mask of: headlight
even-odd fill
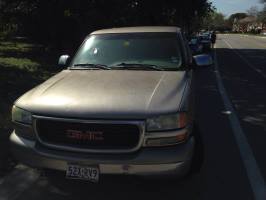
[[[171,130],[183,128],[187,125],[187,113],[183,112],[179,112],[181,113],[176,114],[161,116],[153,118],[151,118],[146,121],[146,125],[147,131],[158,131]]]
[[[12,111],[12,121],[26,124],[31,124],[32,122],[32,116],[30,112],[26,111],[15,106],[13,106]]]

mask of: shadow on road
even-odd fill
[[[261,73],[266,74],[266,49],[239,49],[217,48],[217,54],[218,62],[221,74],[226,90],[239,118],[243,129],[252,148],[255,157],[265,178],[266,178],[266,168],[265,153],[266,149],[265,145],[266,137],[266,79]],[[241,58],[233,51],[237,51],[243,58]],[[255,71],[259,69],[259,72]]]
[[[253,69],[249,66],[243,61],[239,63],[240,58],[229,49],[217,49],[217,55],[221,55],[218,57],[219,65],[222,65],[221,70],[221,74],[233,104],[239,113],[239,117],[242,121],[251,125],[259,127],[266,131],[266,79]],[[253,66],[255,68],[266,74],[266,50],[256,49],[237,49],[237,52],[244,56]],[[232,55],[236,57],[232,58]]]
[[[40,179],[32,188],[24,193],[23,197],[18,200],[35,199],[43,200],[42,199],[56,200],[63,199],[93,199],[98,200],[107,199],[126,200],[124,199],[134,200],[142,198],[149,199],[188,199],[199,199],[200,194],[199,183],[199,178],[195,176],[183,181],[170,181],[148,180],[144,180],[139,178],[128,176],[130,177],[112,176],[105,176],[100,183],[96,184],[83,182],[72,180],[67,180],[62,177],[61,178],[57,177],[53,179],[49,178],[48,180],[45,178]],[[46,194],[43,197],[39,194]]]

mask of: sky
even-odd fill
[[[217,8],[218,12],[220,12],[226,15],[226,16],[230,16],[232,14],[239,12],[244,12],[250,8],[250,7],[254,6],[258,6],[259,10],[260,9],[264,6],[258,2],[260,1],[258,0],[210,0],[208,1],[213,2],[213,5]]]

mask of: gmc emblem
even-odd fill
[[[95,141],[100,141],[104,140],[103,133],[104,132],[98,131],[86,131],[70,130],[66,130],[66,134],[67,138],[78,140],[82,140]]]

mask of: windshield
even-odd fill
[[[110,69],[114,69],[117,65],[128,64],[134,64],[134,69],[139,69],[135,66],[153,65],[165,69],[174,70],[178,70],[182,63],[179,41],[176,33],[121,33],[117,34],[110,34],[92,35],[87,38],[77,53],[72,62],[70,66],[78,66],[88,64],[107,65]],[[153,68],[148,68],[151,70]]]

